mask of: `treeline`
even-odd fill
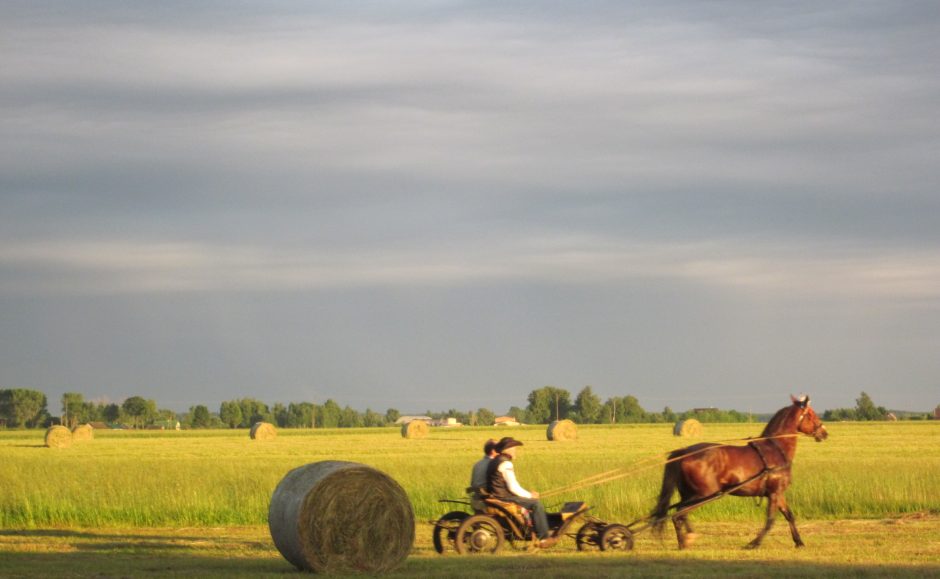
[[[928,413],[923,413],[903,411],[891,411],[882,406],[877,406],[869,395],[863,391],[857,400],[855,408],[839,408],[826,410],[823,414],[823,420],[832,421],[872,421],[895,420],[928,420],[935,417],[940,416],[940,405],[935,409],[933,417]]]
[[[572,399],[570,392],[565,389],[552,386],[548,386],[532,391],[528,397],[528,406],[524,409],[512,407],[508,413],[522,423],[547,424],[554,420],[568,419],[581,424],[663,423],[672,423],[692,416],[703,422],[744,422],[764,417],[734,410],[722,410],[715,408],[694,409],[678,413],[667,406],[661,411],[647,411],[640,404],[638,399],[632,395],[610,397],[605,401],[595,394],[590,386],[586,386]]]
[[[322,404],[307,402],[276,403],[272,406],[251,397],[223,401],[217,411],[204,405],[196,405],[183,413],[159,408],[155,400],[133,395],[120,403],[86,401],[81,393],[65,393],[61,399],[61,415],[52,415],[45,393],[29,389],[0,389],[0,428],[38,428],[60,423],[70,427],[89,422],[103,422],[113,427],[132,428],[174,428],[177,421],[184,428],[247,428],[259,421],[270,422],[282,428],[330,428],[383,427],[395,424],[402,414],[398,409],[389,408],[382,412],[367,409],[363,412],[328,399]],[[667,406],[661,411],[646,411],[634,395],[608,397],[604,402],[587,385],[573,397],[566,389],[546,385],[529,393],[526,408],[513,406],[504,414],[523,424],[547,424],[556,419],[569,419],[582,424],[669,423],[693,417],[702,422],[732,422],[765,421],[770,416],[713,408],[702,408],[676,412]],[[932,419],[929,413],[891,412],[875,404],[867,393],[862,392],[854,408],[839,408],[825,411],[822,419],[830,421],[851,420]],[[424,411],[423,415],[435,419],[455,418],[461,424],[487,426],[495,424],[497,414],[488,407],[465,411],[454,409],[441,412]],[[940,414],[940,405],[934,413]]]

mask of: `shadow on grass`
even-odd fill
[[[62,529],[27,529],[25,530],[0,530],[0,537],[50,538],[73,539],[80,539],[96,541],[108,541],[117,542],[121,540],[128,541],[135,541],[147,543],[156,541],[171,542],[191,542],[213,540],[212,536],[156,535],[144,535],[105,533],[99,533]],[[80,548],[83,546],[80,542],[76,547]]]
[[[665,557],[640,559],[630,555],[616,556],[580,554],[571,556],[473,557],[412,557],[388,577],[445,577],[490,579],[496,576],[556,578],[639,577],[883,577],[919,577],[938,576],[940,564],[909,567],[802,562],[759,561],[714,561]],[[68,576],[73,577],[154,577],[167,575],[201,577],[305,577],[285,561],[270,552],[262,556],[229,557],[225,552],[214,557],[203,554],[178,552],[176,544],[172,550],[162,550],[158,545],[156,549],[131,552],[110,552],[106,554],[100,550],[63,553],[4,553],[2,576],[8,577]]]

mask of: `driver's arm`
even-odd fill
[[[507,461],[499,464],[499,471],[506,482],[508,490],[513,494],[525,498],[534,498],[532,493],[521,487],[516,478],[514,472],[514,468],[511,462]]]

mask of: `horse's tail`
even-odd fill
[[[665,525],[671,500],[673,495],[677,489],[682,471],[681,472],[680,460],[666,463],[664,470],[661,490],[657,504],[650,516],[655,520],[653,527],[656,534],[661,536]],[[675,451],[669,455],[670,460],[681,455],[681,451]]]

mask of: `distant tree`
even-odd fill
[[[530,421],[546,424],[554,420],[566,418],[570,407],[570,394],[567,390],[551,386],[546,386],[529,393],[527,412]]]
[[[511,417],[515,420],[520,423],[525,423],[530,421],[528,415],[527,411],[523,409],[516,406],[511,406],[505,415]]]
[[[103,419],[107,422],[111,423],[115,423],[120,420],[121,412],[121,407],[115,403],[111,403],[106,405],[102,408],[101,415]]]
[[[47,408],[47,400],[45,394],[39,391],[28,389],[6,389],[0,391],[0,416],[9,427],[21,427],[32,428],[42,425],[48,417]]]
[[[639,423],[648,421],[648,417],[645,411],[640,405],[637,398],[631,395],[621,397],[611,397],[605,402],[602,414],[609,419],[610,423]]]
[[[487,408],[479,408],[476,413],[476,420],[478,425],[485,426],[490,426],[494,424],[495,420],[495,415],[493,411]]]
[[[87,421],[87,408],[86,408],[83,394],[71,392],[67,392],[62,395],[61,404],[62,402],[62,424],[70,428],[72,428],[81,423]]]
[[[275,403],[271,409],[271,415],[276,426],[281,427],[287,427],[289,420],[287,408],[283,403]]]
[[[866,392],[862,391],[858,399],[856,399],[856,415],[858,420],[882,420],[886,413],[877,408],[870,396]]]
[[[668,406],[666,406],[663,411],[662,414],[663,421],[668,423],[677,421],[677,416],[675,412]]]
[[[156,414],[156,416],[159,420],[170,421],[175,421],[179,418],[176,412],[170,409],[159,409]]]
[[[203,405],[196,405],[190,409],[191,425],[194,428],[208,428],[211,423],[211,416],[207,407]]]
[[[320,418],[317,422],[325,428],[334,428],[339,427],[341,418],[342,410],[336,402],[329,398],[319,409],[320,411]]]
[[[629,423],[644,422],[645,420],[646,413],[639,403],[637,398],[631,395],[623,397],[622,401],[623,421]]]
[[[387,424],[394,424],[399,419],[401,415],[399,410],[394,408],[388,408],[385,415],[385,420]]]
[[[452,408],[442,415],[440,418],[454,418],[459,422],[463,424],[470,424],[470,413],[462,412]]]
[[[219,417],[223,424],[224,424],[230,428],[235,428],[241,425],[243,418],[241,407],[238,401],[223,401],[220,406]]]
[[[603,407],[600,398],[593,393],[591,386],[585,386],[578,394],[575,400],[574,407],[582,423],[591,424],[600,422],[601,415]]]
[[[259,422],[272,422],[271,412],[266,404],[258,400],[251,398],[245,398],[237,400],[242,412],[242,417],[241,426],[246,427],[250,427]]]
[[[385,425],[385,419],[383,415],[377,412],[367,408],[363,416],[363,420],[364,426],[369,427],[379,427]]]
[[[83,403],[82,415],[83,413],[83,422],[102,421],[103,419],[103,411],[106,405],[103,403],[96,403],[90,401]]]
[[[286,426],[293,428],[311,428],[315,426],[314,419],[315,405],[309,402],[303,402],[299,403],[289,403],[286,410]]]
[[[854,421],[858,419],[856,410],[853,408],[837,408],[835,409],[827,409],[823,414],[823,420],[828,421]]]
[[[156,405],[155,401],[146,399],[140,396],[132,396],[124,401],[121,408],[125,415],[131,419],[134,428],[139,428],[151,421],[156,414]]]
[[[364,424],[362,415],[359,412],[347,405],[347,406],[342,409],[340,416],[339,426],[348,428],[353,427],[362,427]]]

